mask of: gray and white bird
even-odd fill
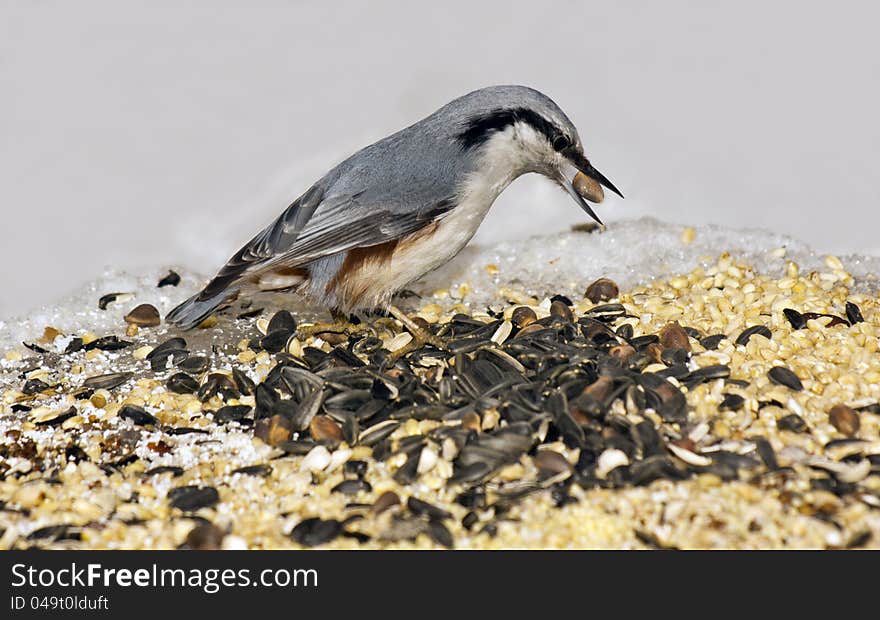
[[[602,223],[584,199],[601,202],[602,186],[621,194],[585,157],[580,136],[571,121],[549,97],[529,87],[510,85],[483,88],[451,101],[429,116],[353,154],[322,177],[231,258],[204,289],[172,310],[166,320],[183,328],[193,328],[219,308],[239,298],[259,291],[290,291],[338,315],[371,309],[387,309],[413,332],[418,327],[390,303],[394,293],[453,258],[473,236],[495,200],[512,181],[526,173],[540,173],[558,183],[595,221]]]

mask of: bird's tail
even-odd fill
[[[211,295],[210,289],[205,289],[185,301],[173,309],[166,317],[166,322],[173,324],[183,329],[190,329],[197,326],[222,306],[232,301],[237,297],[238,289],[224,289]]]

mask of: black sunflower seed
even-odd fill
[[[713,334],[700,339],[700,344],[707,350],[713,350],[717,349],[721,341],[728,337],[724,334]]]
[[[157,424],[158,420],[141,407],[133,405],[124,405],[118,414],[121,418],[130,420],[136,425],[140,426]]]
[[[736,410],[740,409],[744,405],[745,400],[742,396],[731,393],[726,393],[718,407],[719,411]]]
[[[432,519],[439,520],[448,519],[452,517],[452,513],[412,496],[407,501],[407,506],[412,513],[418,515],[425,515]]]
[[[219,502],[219,495],[217,490],[212,487],[190,486],[174,487],[168,492],[167,496],[172,507],[177,508],[185,512],[192,512],[204,508],[212,507]]]
[[[432,519],[428,525],[427,532],[433,541],[440,545],[449,549],[453,548],[454,544],[452,535],[448,528],[439,520]]]
[[[772,338],[772,333],[766,326],[760,325],[756,325],[747,328],[741,332],[739,336],[736,339],[735,344],[739,346],[746,345],[751,337],[755,335],[760,335],[770,339]]]
[[[847,301],[845,305],[845,310],[846,316],[850,324],[854,324],[864,322],[864,319],[861,312],[859,308],[855,303]]]
[[[101,389],[111,390],[121,385],[130,379],[134,374],[130,372],[120,372],[88,377],[83,383],[81,387],[94,390]]]
[[[172,392],[179,394],[190,394],[195,393],[199,387],[198,381],[186,373],[180,372],[171,376],[166,383],[167,388]]]
[[[794,309],[786,308],[783,313],[793,329],[798,330],[803,329],[806,325],[807,322],[803,314]]]
[[[799,433],[807,431],[808,427],[802,417],[796,414],[789,414],[777,420],[777,427],[781,430],[787,430]]]
[[[220,424],[224,424],[230,422],[239,422],[247,416],[251,410],[251,407],[247,405],[227,405],[217,410],[213,415],[214,421]]]
[[[331,489],[331,492],[336,493],[340,493],[346,495],[356,495],[361,492],[369,492],[372,490],[372,486],[367,482],[359,478],[357,479],[347,479],[340,482]]]
[[[297,328],[297,322],[290,312],[286,310],[281,310],[274,315],[268,324],[267,330],[267,334],[277,331],[281,331],[285,332],[289,335],[293,334]]]
[[[194,356],[188,355],[179,362],[175,362],[178,368],[183,371],[195,374],[200,374],[208,370],[211,361],[205,356]]]
[[[273,469],[269,464],[258,464],[256,465],[245,466],[233,470],[231,473],[236,474],[248,475],[264,477],[270,475]]]
[[[269,333],[260,339],[259,346],[264,350],[271,353],[278,353],[284,350],[290,337],[290,332],[283,329],[280,329]]]
[[[343,533],[342,523],[334,519],[324,520],[317,517],[313,517],[305,519],[297,524],[290,533],[290,538],[295,542],[303,546],[312,547],[320,545],[329,542],[333,540]]]
[[[172,286],[176,287],[180,283],[181,279],[180,275],[173,270],[169,270],[168,274],[159,280],[156,287],[160,288],[168,286]]]
[[[763,437],[752,438],[755,442],[758,453],[768,470],[774,471],[779,469],[775,453],[769,441]]]
[[[149,361],[157,357],[167,357],[170,353],[178,351],[185,351],[187,346],[186,340],[180,337],[173,337],[157,346],[145,357]]]
[[[82,539],[81,531],[79,527],[68,524],[60,524],[56,525],[52,525],[39,528],[27,535],[27,540],[35,540],[50,539],[54,541],[71,540],[77,541]]]
[[[243,395],[253,395],[255,390],[255,383],[242,371],[235,367],[232,372],[233,379],[238,390]]]
[[[799,391],[803,390],[803,385],[801,381],[794,372],[787,368],[782,366],[776,366],[769,371],[768,374],[769,379],[774,383],[787,387],[795,391]]]

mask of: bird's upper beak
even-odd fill
[[[584,155],[574,148],[567,152],[563,152],[565,159],[563,164],[560,168],[558,181],[585,212],[599,224],[604,225],[585,199],[595,203],[600,203],[604,198],[603,186],[623,198],[621,192],[601,173],[593,167]]]

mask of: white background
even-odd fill
[[[18,313],[55,298],[109,267],[132,268],[180,263],[208,273],[332,165],[360,147],[417,120],[458,95],[489,84],[520,83],[536,87],[554,98],[578,126],[591,160],[625,192],[626,201],[609,198],[598,210],[607,221],[649,214],[665,220],[768,228],[803,238],[822,251],[880,253],[877,167],[880,150],[880,53],[877,10],[868,2],[582,2],[437,2],[191,3],[61,2],[0,0],[0,292],[0,316]],[[570,199],[541,179],[523,177],[500,198],[478,235],[481,242],[564,229],[586,218]]]

